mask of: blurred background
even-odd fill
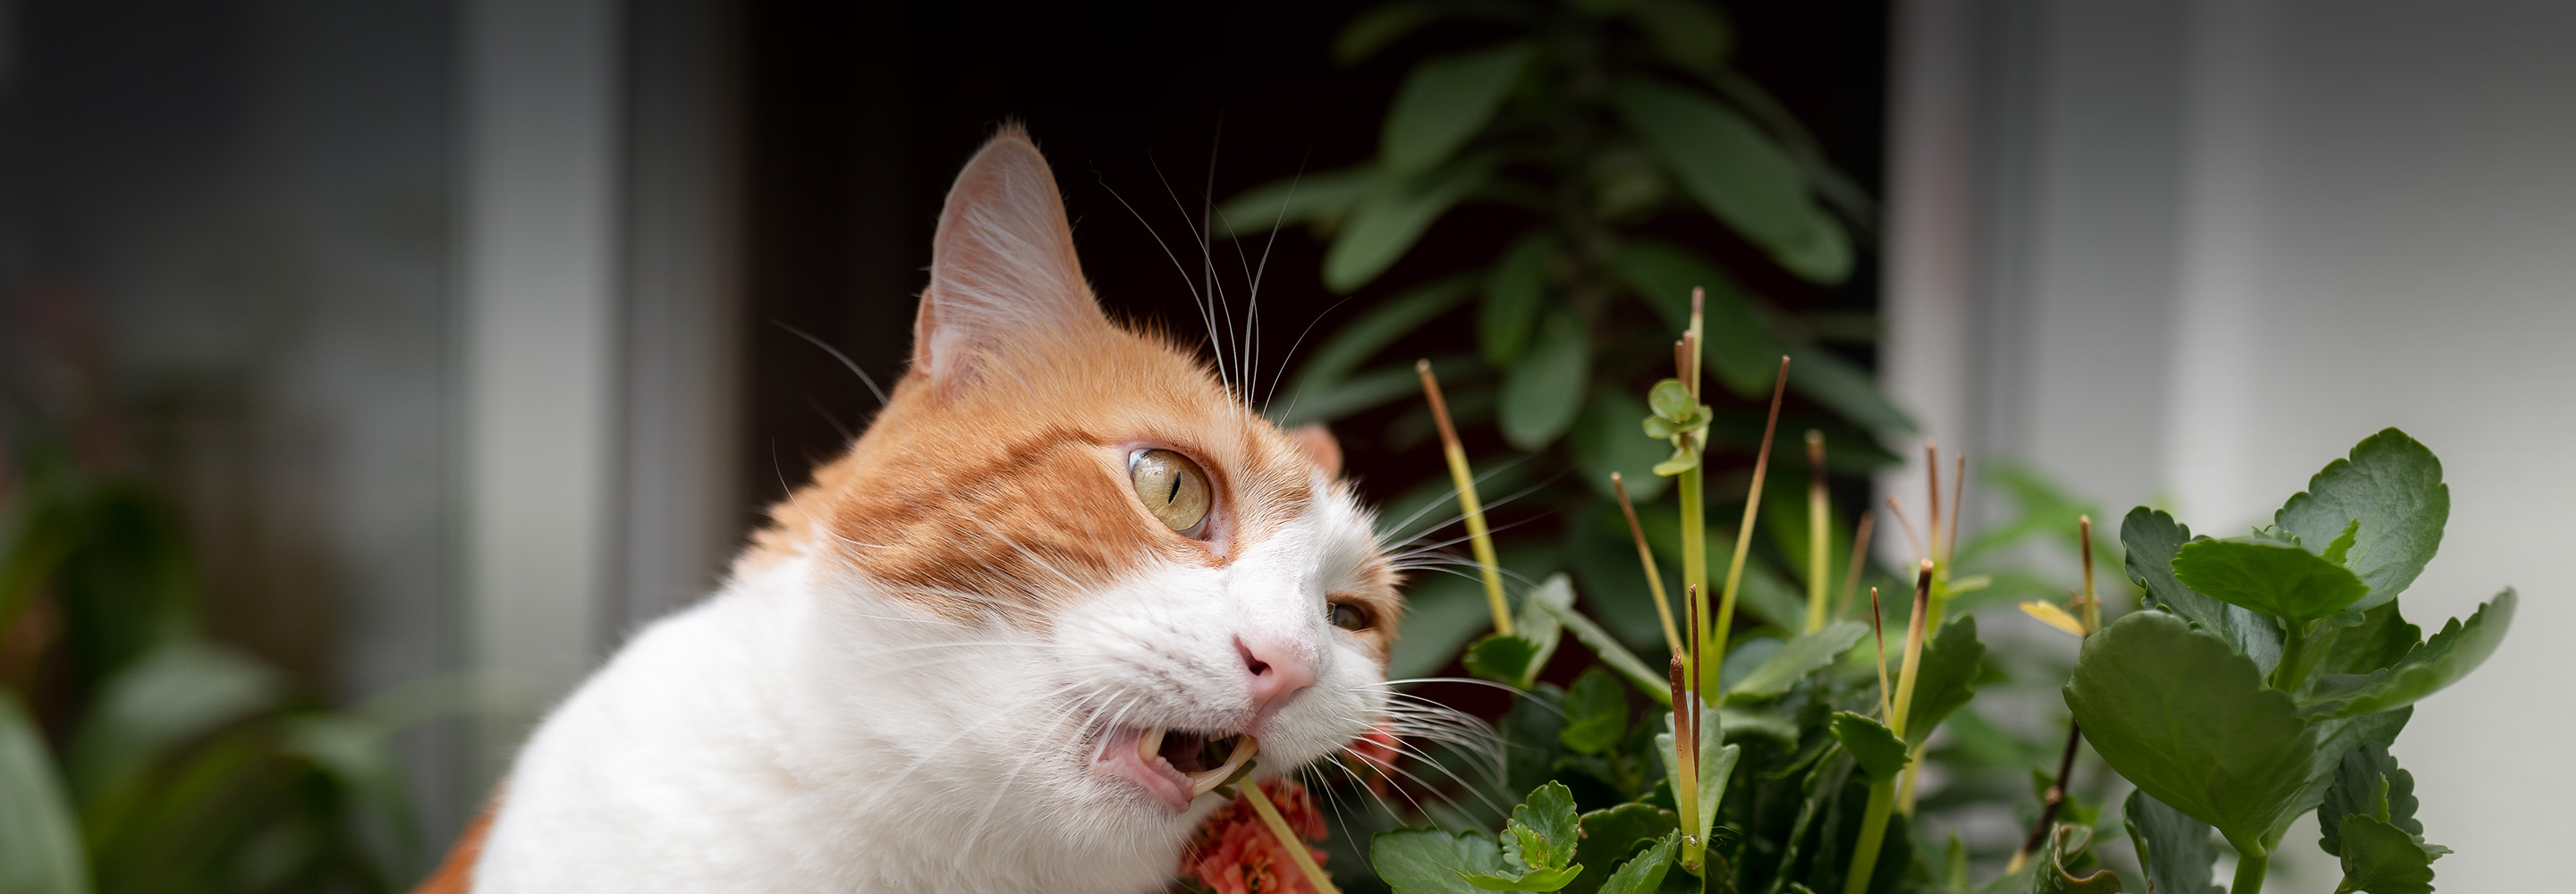
[[[404,888],[473,812],[532,720],[639,625],[711,590],[761,507],[846,443],[902,368],[933,219],[953,171],[1002,120],[1023,120],[1057,167],[1088,274],[1114,311],[1196,331],[1200,209],[1269,182],[1365,161],[1410,58],[1477,45],[1480,36],[1428,34],[1383,55],[1337,60],[1336,35],[1371,3],[819,3],[772,0],[385,0],[371,3],[0,0],[0,501],[97,535],[88,587],[151,594],[104,608],[154,631],[46,657],[47,631],[94,629],[0,588],[0,670],[56,746],[92,697],[141,719],[90,744],[69,785],[84,807],[119,802],[120,754],[197,733],[188,706],[235,704],[269,766],[260,822],[188,839],[251,888]],[[2402,426],[2446,459],[2453,523],[2409,613],[2460,616],[2508,583],[2529,597],[2523,630],[2484,672],[2422,707],[2397,751],[2419,779],[2447,890],[2505,890],[2557,876],[2576,766],[2548,758],[2576,729],[2547,638],[2570,609],[2552,563],[2576,482],[2561,454],[2576,438],[2576,105],[2576,7],[2542,2],[1725,2],[1730,65],[1801,126],[1800,160],[1839,172],[1854,261],[1836,278],[1782,274],[1733,237],[1671,229],[1791,314],[1906,411],[1871,435],[1891,464],[1927,436],[1984,462],[2012,460],[2100,507],[2155,503],[2215,531],[2255,523],[2317,467],[2381,426]],[[1292,227],[1266,245],[1256,369],[1284,378],[1305,335],[1337,331],[1412,284],[1496,251],[1511,233],[1469,217],[1442,222],[1372,284],[1328,288],[1325,244]],[[1388,411],[1336,421],[1358,472],[1381,500],[1438,469],[1419,432]],[[1919,457],[1835,485],[1851,512],[1922,488]],[[157,684],[82,685],[141,655],[165,669]],[[95,843],[164,821],[112,817],[84,830]],[[102,886],[156,891],[147,872],[102,871]],[[1970,530],[2008,513],[1971,486]],[[133,831],[136,860],[153,862],[169,839]],[[151,651],[181,626],[191,649]]]

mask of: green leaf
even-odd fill
[[[1911,760],[1905,744],[1885,725],[1874,719],[1850,711],[1841,711],[1834,714],[1831,721],[1831,732],[1866,773],[1878,780],[1892,780]]]
[[[1534,452],[1545,448],[1563,434],[1581,409],[1590,371],[1590,336],[1578,314],[1553,314],[1539,334],[1535,345],[1507,373],[1502,386],[1497,423],[1506,441],[1516,448]]]
[[[1789,389],[1828,407],[1872,431],[1912,432],[1918,429],[1915,421],[1879,388],[1876,377],[1830,350],[1813,346],[1793,346],[1786,351],[1792,358]],[[1778,358],[1775,354],[1770,360],[1775,371]],[[1762,379],[1766,388],[1772,377],[1767,375]]]
[[[2070,863],[2079,863],[2092,838],[2093,830],[2090,826],[2060,822],[2051,833],[2040,857],[2030,890],[2035,894],[2122,894],[2123,882],[2112,870],[2100,869],[2079,878],[2070,868]]]
[[[2349,815],[2367,815],[2381,820],[2420,838],[2424,828],[2415,815],[2418,805],[2411,773],[2400,768],[2383,743],[2370,742],[2348,750],[2338,764],[2333,781],[2317,811],[2321,833],[2320,848],[2330,855],[2342,856],[2340,818]]]
[[[1704,840],[1713,826],[1719,802],[1734,768],[1741,756],[1741,745],[1721,745],[1725,736],[1722,713],[1702,708],[1699,730],[1700,745],[1699,790],[1703,795],[1699,798],[1697,823],[1688,831]],[[1666,713],[1665,731],[1657,734],[1654,740],[1668,779],[1679,777],[1672,728],[1672,714]]]
[[[1621,865],[1600,887],[1601,894],[1644,894],[1658,890],[1668,872],[1679,844],[1678,831],[1665,834],[1653,846]]]
[[[1552,684],[1540,683],[1524,691],[1498,726],[1504,741],[1504,790],[1517,790],[1542,786],[1550,780],[1557,759],[1570,756],[1556,734],[1562,726],[1564,692]]]
[[[1821,207],[1811,205],[1802,231],[1786,245],[1775,250],[1775,259],[1786,269],[1809,281],[1825,283],[1838,283],[1848,278],[1853,260],[1853,248],[1849,235],[1838,221]]]
[[[1497,368],[1508,368],[1526,349],[1537,324],[1547,282],[1547,267],[1555,248],[1555,240],[1543,231],[1522,238],[1507,251],[1486,277],[1478,324],[1480,351],[1487,363]]]
[[[2422,631],[2415,625],[2404,620],[2397,601],[2392,600],[2362,613],[2359,624],[2352,627],[2334,629],[2329,645],[2314,671],[2329,675],[2342,674],[2363,675],[2394,665],[2422,642]]]
[[[1517,685],[1528,688],[1553,655],[1560,643],[1563,628],[1558,616],[1571,613],[1574,597],[1571,579],[1567,574],[1560,572],[1548,576],[1537,585],[1524,592],[1521,607],[1514,617],[1515,633],[1533,642],[1537,647],[1526,675]]]
[[[1669,707],[1669,677],[1656,672],[1626,648],[1611,634],[1590,618],[1570,608],[1545,604],[1560,623],[1596,654],[1604,664],[1661,704]]]
[[[1563,890],[1570,894],[1590,894],[1602,890],[1616,868],[1622,872],[1636,861],[1620,862],[1641,845],[1678,832],[1678,817],[1673,811],[1641,803],[1630,803],[1583,814],[1580,818],[1580,839],[1574,861],[1587,867],[1586,871]]]
[[[2430,865],[2440,854],[2420,843],[2414,835],[2378,818],[2361,814],[2349,814],[2339,821],[2342,845],[2341,864],[2346,876],[2336,892],[2369,892],[2373,894],[2431,894],[2434,874]]]
[[[1462,658],[1462,663],[1469,672],[1479,677],[1522,687],[1528,685],[1521,681],[1535,675],[1538,645],[1523,636],[1489,635],[1475,641]]]
[[[2172,562],[2175,578],[2195,591],[2226,602],[2297,623],[2318,619],[2342,610],[2368,593],[2368,586],[2348,570],[2294,544],[2259,539],[2199,540],[2183,545]]]
[[[2317,750],[2317,734],[2302,721],[2288,694],[2264,687],[2261,670],[2216,635],[2193,629],[2179,617],[2159,611],[2138,611],[2087,638],[2064,694],[2088,741],[2113,769],[2161,802],[2217,828],[2233,842],[2257,841],[2280,828],[2309,805],[2311,769]]]
[[[1373,166],[1361,166],[1307,174],[1252,187],[1216,207],[1216,219],[1210,222],[1210,232],[1219,238],[1234,239],[1269,236],[1281,227],[1303,224],[1329,234],[1343,221],[1355,206],[1388,179]]]
[[[2358,443],[2345,459],[2335,459],[2310,480],[2308,490],[2290,498],[2275,516],[2275,525],[2307,542],[2325,542],[2357,521],[2358,531],[2343,564],[2369,586],[2371,595],[2351,607],[2363,611],[2394,598],[2408,588],[2438,548],[2451,501],[2439,461],[2430,450],[2398,429],[2388,428]]]
[[[1920,748],[1948,714],[1968,703],[1975,693],[1975,683],[1982,668],[1985,648],[1977,636],[1976,618],[1972,615],[1964,615],[1946,622],[1925,646],[1919,665],[1906,723],[1905,741]]]
[[[1529,867],[1553,869],[1569,865],[1576,855],[1578,820],[1571,790],[1561,783],[1552,781],[1535,789],[1512,811],[1510,827],[1519,843],[1519,857]],[[1513,853],[1511,844],[1506,842],[1506,857]]]
[[[1511,43],[1472,51],[1436,57],[1416,65],[1398,89],[1381,132],[1380,158],[1390,172],[1406,176],[1428,171],[1446,161],[1493,118],[1510,89],[1535,53],[1531,45]]]
[[[1724,223],[1776,257],[1816,254],[1814,227],[1821,214],[1807,195],[1805,178],[1794,158],[1741,114],[1703,94],[1653,80],[1630,79],[1613,86],[1611,99],[1625,122],[1653,148],[1684,189]],[[1836,271],[1819,268],[1811,256],[1791,271],[1828,283],[1840,281]]]
[[[1401,680],[1432,675],[1459,655],[1460,648],[1491,625],[1491,614],[1480,582],[1452,575],[1438,575],[1408,589],[1404,616],[1387,667],[1387,678]]]
[[[1464,275],[1450,277],[1404,292],[1376,304],[1324,340],[1302,364],[1298,374],[1274,405],[1295,405],[1305,393],[1318,393],[1343,379],[1380,352],[1473,294],[1475,279]],[[1412,375],[1411,363],[1404,364],[1403,372]]]
[[[1624,243],[1610,258],[1612,271],[1675,329],[1687,325],[1690,294],[1695,287],[1704,290],[1704,364],[1729,391],[1743,397],[1766,396],[1784,350],[1737,281],[1712,262],[1685,248],[1656,240],[1640,239]]]
[[[1629,15],[1663,58],[1675,66],[1697,74],[1707,75],[1719,72],[1732,49],[1735,35],[1729,22],[1709,6],[1690,0],[1642,0],[1628,10]]]
[[[2448,621],[2442,630],[2392,666],[2366,675],[2328,675],[2320,679],[2310,701],[2312,705],[2334,705],[2330,717],[2351,717],[2375,713],[2411,704],[2460,680],[2481,665],[2499,645],[2511,622],[2517,603],[2516,592],[2508,588],[2473,614],[2464,625],[2457,617]]]
[[[1820,630],[1794,637],[1727,689],[1729,696],[1758,699],[1781,695],[1815,672],[1829,666],[1868,633],[1868,625],[1852,621],[1833,622]]]
[[[1323,276],[1326,286],[1336,293],[1348,293],[1374,280],[1414,245],[1435,220],[1492,177],[1495,166],[1491,158],[1464,160],[1376,190],[1354,207],[1346,224],[1337,231],[1324,259]]]
[[[106,680],[96,702],[73,739],[66,763],[72,789],[82,804],[128,782],[164,751],[250,713],[274,705],[283,687],[272,670],[237,651],[199,640],[178,637],[152,649]]]
[[[2209,825],[2176,811],[2143,791],[2133,789],[2123,811],[2124,823],[2138,854],[2138,861],[2147,876],[2149,889],[2157,894],[2226,894],[2213,880],[2216,854],[2214,830]]]
[[[1648,417],[1647,405],[1622,390],[1610,387],[1595,388],[1567,439],[1575,464],[1595,494],[1607,498],[1615,494],[1608,477],[1613,471],[1620,473],[1634,502],[1649,504],[1664,492],[1669,483],[1652,472],[1653,465],[1666,456],[1666,446],[1632,435],[1627,428],[1631,421]]]
[[[1657,382],[1650,390],[1647,401],[1648,406],[1656,418],[1680,426],[1697,421],[1706,415],[1703,406],[1693,399],[1687,384],[1673,378],[1667,378]]]
[[[2192,540],[2190,531],[2167,514],[2141,506],[2129,511],[2120,531],[2127,575],[2146,590],[2143,606],[2167,611],[2219,636],[2235,650],[2250,657],[2267,676],[2280,661],[2281,633],[2273,621],[2247,609],[2205,596],[2182,584],[2175,576],[2171,565],[2181,547]]]
[[[1437,829],[1415,828],[1381,832],[1372,837],[1369,855],[1370,865],[1396,894],[1468,894],[1480,890],[1460,876],[1466,872],[1499,872],[1504,866],[1501,852],[1494,840],[1473,832],[1450,833]]]
[[[1581,866],[1548,869],[1532,869],[1509,873],[1473,873],[1461,871],[1459,875],[1477,888],[1485,890],[1543,892],[1557,891],[1571,883],[1580,872]]]
[[[1624,740],[1628,725],[1629,706],[1623,686],[1604,669],[1596,666],[1583,672],[1568,690],[1565,727],[1559,733],[1560,739],[1569,748],[1581,754],[1596,754]]]
[[[0,689],[0,794],[0,850],[0,894],[81,894],[92,888],[76,818],[38,730],[11,693]]]
[[[1294,391],[1285,402],[1274,402],[1276,422],[1283,427],[1293,427],[1311,423],[1328,422],[1402,398],[1419,396],[1421,392],[1419,373],[1409,364],[1365,371],[1346,379],[1313,388]]]
[[[1370,9],[1357,16],[1338,33],[1333,42],[1333,58],[1338,65],[1348,66],[1360,62],[1383,47],[1437,18],[1437,11],[1431,3],[1391,3]]]

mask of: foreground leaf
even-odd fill
[[[2451,619],[2440,632],[2392,666],[2366,675],[2329,675],[2319,680],[2311,704],[2332,706],[2330,716],[2341,718],[2371,714],[2409,705],[2464,678],[2494,653],[2509,627],[2517,604],[2516,592],[2508,588],[2473,614],[2464,625],[2458,618]]]
[[[61,780],[53,766],[40,733],[9,692],[0,689],[0,892],[11,894],[81,894],[90,890],[91,882],[80,834]]]
[[[2421,836],[2424,827],[2415,816],[2418,805],[2411,773],[2400,768],[2383,743],[2365,743],[2346,752],[2337,768],[2333,782],[2317,811],[2321,833],[2320,848],[2330,855],[2342,855],[2341,818],[2350,815],[2368,815],[2384,821],[2412,835]]]
[[[1381,159],[1387,169],[1399,175],[1410,175],[1429,170],[1445,161],[1490,121],[1533,54],[1532,46],[1514,43],[1432,58],[1416,65],[1408,74],[1390,106],[1381,135]]]
[[[1909,707],[1904,738],[1912,746],[1921,747],[1944,718],[1974,698],[1976,680],[1982,668],[1985,648],[1977,636],[1976,618],[1972,615],[1964,615],[1944,623],[1925,648],[1919,664],[1911,703]]]
[[[2087,639],[2064,695],[2086,738],[2113,768],[2157,800],[2219,829],[2232,842],[2257,841],[2304,810],[2317,743],[2288,695],[2265,687],[2256,665],[2214,634],[2193,629],[2179,617],[2159,611],[2136,611]]]
[[[1563,890],[1571,894],[1590,894],[1603,889],[1615,871],[1624,871],[1636,861],[1619,862],[1641,845],[1678,832],[1678,818],[1674,812],[1646,804],[1632,803],[1584,814],[1580,818],[1580,837],[1575,862],[1587,867],[1586,871]]]
[[[2120,528],[2127,575],[2146,590],[2144,607],[2159,608],[2191,622],[2217,635],[2235,650],[2251,658],[2266,676],[2280,662],[2281,634],[2274,622],[2248,609],[2205,596],[2182,584],[2175,576],[2171,564],[2181,548],[2192,539],[2190,531],[2166,513],[2139,506],[2129,512]]]
[[[1657,890],[1668,872],[1679,844],[1678,831],[1662,836],[1653,846],[1621,865],[1599,889],[1602,894],[1646,894]]]
[[[2179,812],[2139,789],[2131,793],[2124,807],[2124,822],[2138,855],[2138,862],[2146,873],[2149,890],[2157,894],[2224,894],[2224,889],[2213,882],[2217,852],[2213,827]]]
[[[2124,884],[2117,874],[2108,869],[2099,869],[2080,878],[2068,866],[2080,860],[2091,842],[2093,831],[2089,826],[2061,822],[2051,833],[2039,859],[2030,890],[2034,894],[2121,894]]]
[[[1626,736],[1629,707],[1623,686],[1601,667],[1592,667],[1583,672],[1567,691],[1565,727],[1559,733],[1561,741],[1569,748],[1581,754],[1595,754],[1618,744]]]
[[[2341,533],[2349,523],[2359,522],[2356,538],[2343,563],[2370,588],[2370,594],[2351,608],[2364,611],[2399,596],[2413,581],[2438,549],[2449,508],[2449,494],[2439,461],[2430,450],[2398,429],[2388,428],[2358,443],[2345,459],[2334,460],[2312,478],[2307,490],[2290,498],[2275,515],[2275,525],[2307,542],[2323,543]]]
[[[1787,692],[1798,683],[1817,671],[1833,664],[1837,658],[1867,634],[1869,626],[1855,621],[1842,621],[1830,624],[1818,631],[1802,634],[1790,639],[1761,663],[1727,689],[1729,696],[1757,699],[1773,697]]]
[[[2297,623],[2324,617],[2350,606],[2369,592],[2368,586],[2348,570],[2295,544],[2257,539],[2235,540],[2203,540],[2182,545],[2171,564],[2176,579],[2192,590],[2226,602]]]
[[[1468,894],[1481,890],[1461,877],[1462,872],[1500,872],[1504,866],[1500,848],[1492,839],[1472,832],[1454,834],[1436,829],[1404,829],[1377,833],[1372,839],[1369,854],[1371,866],[1396,894]]]
[[[1906,745],[1887,727],[1876,720],[1853,712],[1843,711],[1834,714],[1831,721],[1831,732],[1865,772],[1875,779],[1892,780],[1911,761]]]
[[[2341,862],[2345,876],[2336,893],[2365,892],[2372,894],[2431,894],[2434,874],[2430,865],[2440,854],[2418,842],[2417,837],[2383,820],[2369,815],[2351,814],[2341,819],[2339,833],[2342,844]]]
[[[1461,658],[1462,666],[1475,676],[1516,686],[1526,686],[1522,681],[1534,675],[1534,660],[1537,656],[1537,644],[1521,636],[1496,634],[1477,640]]]
[[[1720,798],[1712,793],[1723,793],[1741,754],[1741,745],[1721,745],[1725,736],[1722,713],[1703,708],[1699,725],[1700,747],[1698,817],[1688,832],[1704,840],[1712,827]],[[1679,771],[1675,762],[1672,715],[1665,714],[1665,731],[1656,735],[1655,742],[1668,778],[1679,778]]]

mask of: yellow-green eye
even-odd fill
[[[1137,496],[1152,514],[1174,532],[1187,533],[1198,527],[1208,514],[1211,503],[1211,491],[1205,476],[1195,463],[1179,453],[1164,449],[1138,450],[1130,459],[1131,482]]]
[[[1329,607],[1330,620],[1333,625],[1342,629],[1355,632],[1370,628],[1368,613],[1354,604],[1346,602],[1332,602]]]

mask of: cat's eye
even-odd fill
[[[1328,608],[1331,624],[1342,629],[1356,632],[1368,629],[1371,625],[1367,611],[1354,604],[1346,602],[1332,602]]]
[[[1192,533],[1207,518],[1211,505],[1211,489],[1203,471],[1187,457],[1169,449],[1144,449],[1132,454],[1129,465],[1131,483],[1138,498],[1151,513],[1171,530],[1185,534]]]

